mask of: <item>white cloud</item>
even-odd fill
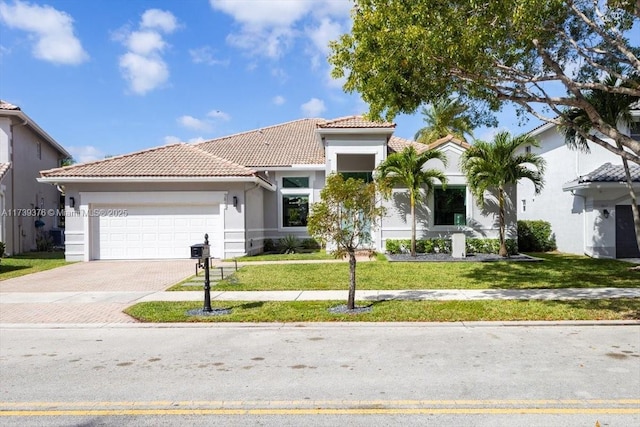
[[[212,118],[217,119],[224,121],[229,121],[232,117],[228,114],[219,110],[213,110],[208,113],[207,112],[207,116]]]
[[[67,148],[69,152],[77,163],[81,163],[104,159],[106,154],[99,149],[93,146],[87,145],[89,146],[72,146]]]
[[[158,56],[145,56],[130,52],[120,57],[119,64],[124,78],[128,81],[130,89],[135,93],[142,95],[156,88],[166,82],[169,76],[169,71],[166,63]]]
[[[215,58],[213,49],[207,45],[203,47],[189,50],[189,53],[193,62],[197,64],[202,63],[208,65],[229,65],[229,60],[220,60]]]
[[[273,104],[278,105],[278,106],[283,105],[286,101],[284,97],[279,95],[277,96],[275,96],[272,100]]]
[[[307,102],[301,105],[301,109],[305,117],[320,117],[326,109],[325,105],[323,101],[317,98],[312,98]]]
[[[168,34],[174,32],[178,25],[177,20],[174,15],[170,12],[157,9],[148,9],[143,13],[140,25],[143,28],[159,29]]]
[[[16,1],[13,5],[9,5],[4,2],[0,3],[0,21],[4,22],[7,26],[28,32],[33,36],[35,42],[32,48],[32,53],[36,58],[57,64],[76,65],[85,61],[90,57],[83,48],[80,40],[74,35],[73,18],[68,14],[49,6],[39,6],[20,1]]]
[[[168,66],[161,55],[168,45],[160,31],[171,34],[177,27],[177,20],[170,12],[154,9],[149,9],[142,14],[138,31],[132,31],[128,28],[124,28],[115,33],[114,38],[122,43],[129,51],[118,58],[122,75],[129,84],[129,89],[136,94],[142,95],[161,86],[168,81],[170,75]]]
[[[207,121],[198,119],[189,115],[183,115],[177,119],[178,123],[184,127],[194,130],[201,131],[210,131],[212,128],[211,124]]]
[[[167,145],[174,144],[182,142],[181,138],[174,136],[170,135],[163,137],[164,144]]]
[[[159,33],[152,31],[134,31],[127,37],[126,44],[130,51],[142,55],[149,55],[157,51],[162,51],[167,44]]]
[[[347,1],[325,0],[307,0],[303,1],[281,0],[258,1],[246,0],[210,0],[210,4],[213,10],[222,12],[233,17],[240,27],[239,32],[227,35],[227,42],[231,45],[245,51],[251,56],[262,56],[274,59],[282,57],[293,45],[296,39],[302,36],[312,37],[313,46],[321,46],[321,52],[326,52],[327,48],[323,44],[325,38],[336,33],[341,26],[337,21],[333,21],[328,17],[333,17],[348,22],[351,3]],[[318,25],[308,32],[302,29],[302,22],[319,21]]]
[[[326,56],[330,54],[329,43],[332,40],[337,40],[344,31],[342,25],[337,21],[335,21],[325,16],[320,22],[318,26],[313,28],[307,28],[305,32],[311,40],[314,45],[322,54]]]

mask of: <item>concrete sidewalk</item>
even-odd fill
[[[617,298],[640,298],[640,288],[568,288],[564,289],[533,289],[523,290],[501,289],[465,290],[457,289],[435,290],[356,290],[356,299],[364,301],[395,300],[563,300]],[[152,301],[199,301],[203,299],[203,290],[196,291],[154,292],[137,291],[95,292],[46,292],[38,293],[0,292],[0,304],[75,304],[108,303],[129,304]],[[250,301],[299,301],[322,300],[344,300],[347,295],[347,290],[307,291],[218,291],[211,289],[211,300]]]

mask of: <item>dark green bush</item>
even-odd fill
[[[298,253],[302,248],[302,244],[300,240],[296,236],[292,235],[287,235],[287,236],[279,240],[279,252],[286,254]]]
[[[304,239],[301,244],[302,248],[308,250],[319,250],[321,247],[320,243],[316,240],[312,238],[307,238],[309,239]]]
[[[266,238],[268,239],[264,239],[263,244],[263,251],[266,252],[274,252],[277,250],[277,246],[276,245],[272,239]]]
[[[517,222],[518,232],[518,247],[520,251],[527,252],[545,252],[557,249],[555,238],[555,236],[552,232],[550,223],[540,220],[529,221],[521,220]]]
[[[451,240],[446,238],[435,238],[433,239],[424,239],[416,241],[416,253],[451,253]],[[478,253],[497,254],[499,251],[499,239],[466,238],[466,252],[469,254]],[[385,245],[386,252],[391,254],[408,253],[410,249],[410,240],[392,239],[387,239]],[[518,253],[518,242],[513,239],[507,239],[506,243],[508,252],[511,255]]]

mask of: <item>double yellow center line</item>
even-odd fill
[[[106,402],[102,401],[90,402],[0,402],[0,417],[65,416],[102,416],[171,415],[382,415],[459,414],[463,415],[484,414],[619,414],[623,415],[640,414],[640,399],[550,399],[528,400],[490,400],[328,400],[254,401],[120,401]]]

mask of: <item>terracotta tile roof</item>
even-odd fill
[[[451,142],[465,149],[468,149],[472,146],[466,142],[459,139],[452,135],[448,135],[435,141],[429,144],[429,148],[432,149],[436,148],[449,142]]]
[[[289,166],[296,164],[321,164],[325,163],[324,150],[315,133],[316,125],[326,120],[320,119],[302,119],[294,121],[237,134],[199,143],[195,146],[201,149],[222,158],[226,158],[235,163],[249,167],[266,167]]]
[[[9,170],[11,166],[11,163],[0,163],[0,180],[2,180],[2,179]]]
[[[200,177],[255,176],[256,172],[250,169],[209,153],[191,144],[178,143],[87,163],[72,165],[67,167],[41,171],[42,177]]]
[[[17,106],[0,99],[0,110],[20,110],[20,107]]]
[[[425,144],[395,136],[392,136],[388,142],[388,148],[390,152],[399,152],[403,151],[406,147],[411,146],[415,148],[418,153],[421,153],[427,150],[429,146]]]
[[[354,115],[335,119],[318,123],[317,127],[320,128],[387,128],[393,129],[397,126],[394,123],[384,122],[378,122],[370,121],[365,119],[361,116]]]
[[[599,182],[625,182],[626,180],[624,170],[622,165],[613,165],[610,163],[606,163],[588,174],[578,177],[578,183]],[[633,182],[640,182],[640,166],[636,165],[629,165],[631,178]]]

